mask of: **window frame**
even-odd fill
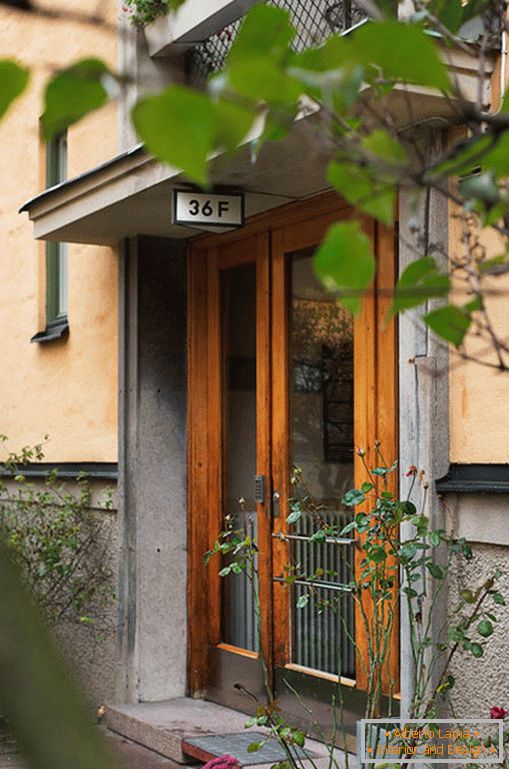
[[[45,329],[32,337],[31,342],[44,342],[62,338],[68,334],[67,277],[67,243],[46,241],[45,246]],[[45,169],[45,188],[54,187],[67,179],[67,132],[65,131],[57,135],[46,144]]]

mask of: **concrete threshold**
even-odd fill
[[[244,732],[246,721],[248,717],[244,714],[210,702],[188,698],[179,698],[174,700],[128,705],[110,705],[106,707],[104,723],[109,730],[126,738],[179,764],[188,764],[196,761],[185,754],[182,749],[182,741],[205,735],[223,735]],[[328,769],[331,760],[323,743],[308,739],[305,746],[317,756],[313,761],[313,769]],[[343,769],[345,765],[344,753],[337,749],[334,756],[336,769]],[[271,764],[256,764],[256,769],[270,769]],[[351,755],[350,766],[354,766],[355,760]],[[256,732],[267,731],[257,726]],[[311,763],[304,759],[303,765]],[[253,763],[257,755],[253,754]]]

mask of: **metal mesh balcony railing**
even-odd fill
[[[359,23],[365,18],[365,14],[350,0],[269,0],[272,4],[289,11],[296,33],[292,47],[299,52],[313,46],[321,45],[331,34],[345,31]],[[229,50],[238,32],[241,23],[239,19],[190,50],[187,55],[187,67],[188,83],[201,87],[208,75],[221,70]]]

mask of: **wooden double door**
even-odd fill
[[[379,264],[376,290],[365,299],[360,317],[353,319],[318,282],[313,271],[313,254],[332,222],[353,217],[353,212],[335,196],[327,195],[312,201],[290,205],[254,219],[244,230],[226,235],[201,236],[193,241],[189,255],[189,678],[190,692],[251,713],[256,699],[263,701],[267,682],[289,712],[304,713],[290,691],[293,686],[327,720],[331,694],[340,681],[353,728],[366,683],[362,659],[364,644],[349,583],[355,576],[356,549],[353,541],[309,543],[308,536],[324,523],[347,524],[351,513],[341,505],[342,494],[362,479],[354,449],[358,445],[370,450],[377,439],[392,458],[396,450],[396,343],[394,326],[384,325],[389,299],[382,289],[394,285],[394,234],[367,219],[361,224],[373,243]],[[205,567],[203,557],[227,525],[245,531],[257,544],[255,584],[243,574],[218,574],[229,562],[217,556]],[[291,525],[286,520],[296,499],[304,513]]]

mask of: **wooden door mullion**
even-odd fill
[[[273,544],[273,572],[275,576],[284,576],[284,569],[289,560],[289,546],[287,541],[277,539],[277,535],[287,533],[286,514],[288,507],[290,462],[289,443],[289,393],[288,370],[288,306],[286,264],[286,241],[284,228],[272,232],[272,467],[273,489],[279,493],[279,515],[273,518],[272,526],[275,537]],[[291,589],[279,583],[273,583],[274,624],[274,664],[280,668],[291,661]]]
[[[208,254],[207,267],[208,307],[207,364],[207,403],[208,407],[207,422],[208,510],[208,549],[212,548],[223,526],[223,464],[224,460],[223,441],[223,343],[222,336],[223,318],[221,304],[221,292],[220,273],[218,267],[218,249],[212,249]],[[215,646],[221,642],[221,580],[219,573],[221,566],[219,559],[215,558],[208,563],[209,600],[208,617],[210,645]]]
[[[270,335],[270,257],[268,232],[256,237],[256,310],[257,390],[256,394],[257,412],[257,474],[265,478],[265,502],[257,504],[258,532],[258,556],[259,594],[261,614],[261,651],[267,665],[268,679],[267,683],[272,687],[272,654],[273,644],[272,621],[273,604],[272,599],[272,556],[270,459],[271,455],[271,414],[270,391],[271,386]]]

